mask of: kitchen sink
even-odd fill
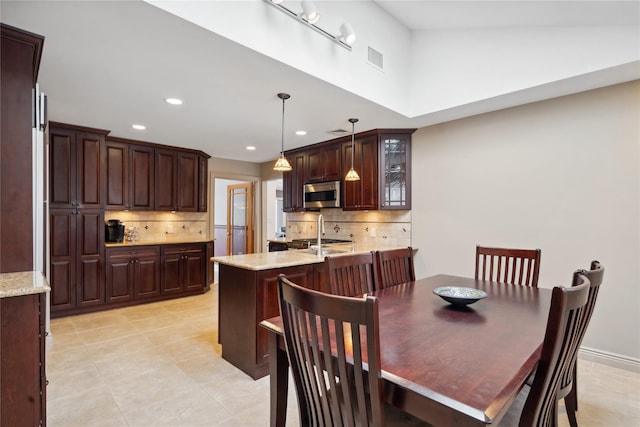
[[[319,254],[318,252],[318,248],[317,248],[312,247],[304,251],[307,253],[309,253],[317,255],[325,255],[338,254],[345,253],[348,251],[331,248],[322,248]]]

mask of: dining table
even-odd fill
[[[516,285],[448,275],[436,275],[374,291],[369,294],[378,298],[381,365],[385,402],[435,426],[484,426],[498,423],[506,413],[538,362],[545,333],[551,298],[551,289]],[[270,405],[270,426],[285,426],[289,378],[289,368],[281,318],[275,317],[261,321],[261,326],[267,329],[269,344]],[[435,288],[450,286],[480,289],[488,295],[470,305],[462,306],[453,305],[433,293]]]

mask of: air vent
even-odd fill
[[[383,57],[382,53],[379,52],[369,46],[368,49],[368,62],[378,68],[382,70],[383,68]]]
[[[336,129],[328,132],[328,133],[336,135],[342,135],[349,132],[348,130],[340,129]]]

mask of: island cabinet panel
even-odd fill
[[[268,372],[268,364],[269,358],[266,332],[258,325],[262,320],[279,315],[279,310],[277,296],[277,278],[280,273],[285,274],[293,281],[303,286],[313,287],[313,265],[306,265],[257,271],[221,264],[219,268],[219,341],[222,346],[222,357],[255,379],[265,376]]]
[[[46,301],[44,293],[4,298],[0,299],[0,347],[2,351],[0,378],[2,379],[0,425],[5,426],[46,426],[46,387],[45,364],[45,319]]]

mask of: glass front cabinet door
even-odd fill
[[[379,204],[381,209],[411,210],[411,155],[410,151],[411,141],[411,133],[395,133],[393,134],[379,134],[379,141],[380,145],[379,150],[379,176],[380,180],[379,187],[380,191],[379,196]]]

